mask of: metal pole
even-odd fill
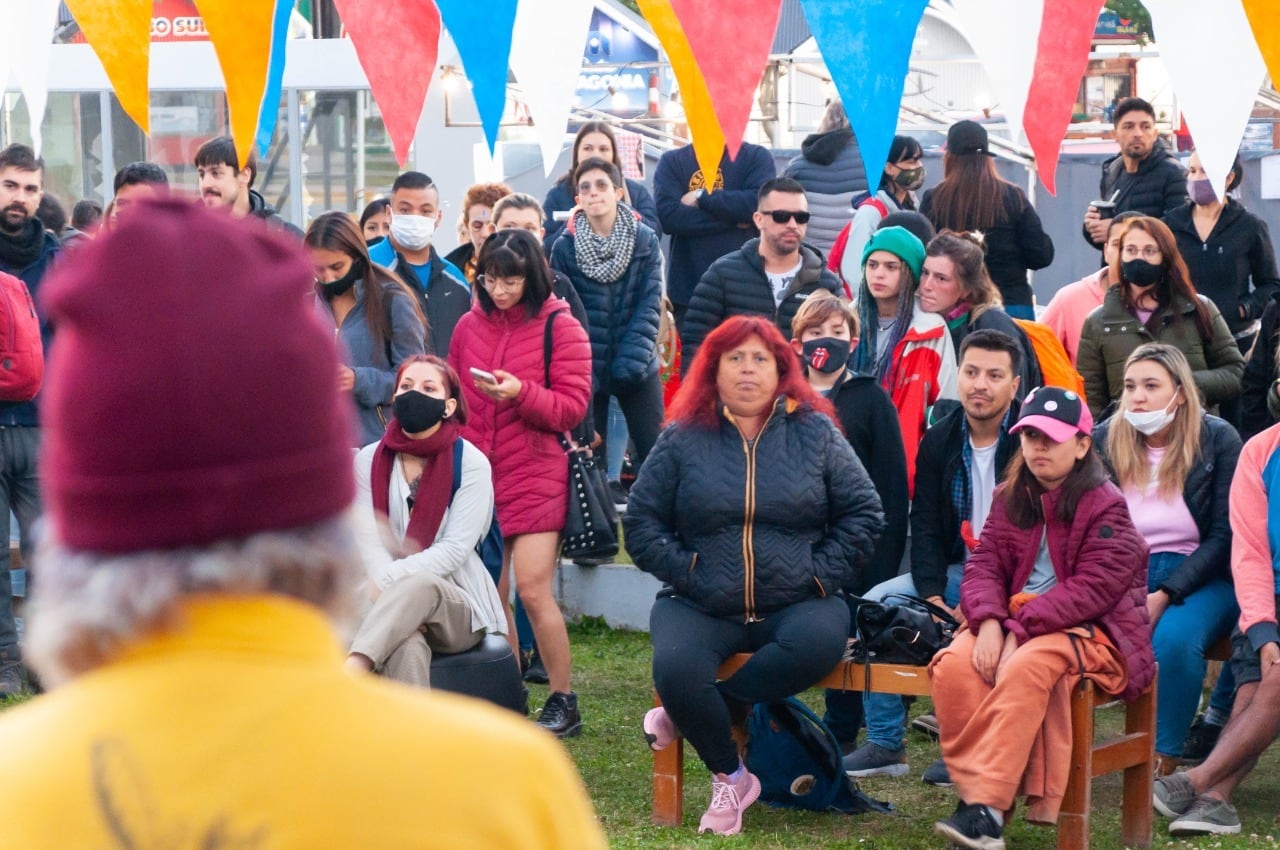
[[[297,88],[288,88],[287,93],[287,103],[289,166],[289,178],[290,190],[289,195],[290,219],[300,227],[305,227],[303,197],[303,182],[301,158],[304,139],[301,126],[299,96]]]
[[[368,91],[358,91],[355,121],[356,127],[356,161],[355,165],[356,179],[356,193],[354,210],[361,211],[367,202],[366,195],[366,113],[370,96]]]
[[[101,148],[103,179],[101,185],[101,195],[104,205],[111,200],[111,189],[115,173],[113,127],[111,108],[111,90],[100,90],[99,95],[101,135]]]

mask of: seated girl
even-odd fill
[[[492,519],[494,500],[490,466],[482,453],[458,435],[467,413],[457,373],[442,359],[429,355],[416,355],[403,362],[396,377],[392,417],[380,442],[364,447],[355,457],[359,543],[368,574],[370,604],[352,643],[346,664],[353,670],[381,672],[391,678],[428,688],[432,653],[461,653],[478,645],[486,633],[506,634],[506,618],[494,584],[476,550]]]
[[[1147,608],[1152,625],[1154,650],[1160,669],[1156,730],[1157,773],[1169,774],[1183,761],[1185,741],[1198,705],[1207,665],[1205,653],[1214,642],[1229,635],[1240,613],[1230,579],[1232,534],[1228,512],[1230,488],[1242,444],[1234,428],[1221,418],[1204,413],[1190,365],[1180,349],[1161,343],[1146,343],[1135,349],[1126,362],[1119,414],[1098,425],[1093,436],[1128,504],[1130,516],[1149,547]],[[1208,714],[1220,729],[1230,715],[1235,682],[1225,666],[1223,679],[1215,689]]]
[[[955,814],[935,825],[937,831],[961,847],[1003,850],[1003,825],[1020,793],[1030,798],[1029,821],[1055,823],[1071,763],[1069,691],[1086,675],[1102,690],[1132,701],[1153,681],[1154,665],[1146,607],[1147,547],[1130,520],[1123,494],[1110,481],[1090,438],[1093,422],[1089,409],[1076,393],[1056,387],[1040,387],[1027,396],[1012,431],[1020,434],[1021,452],[1013,458],[962,578],[960,608],[968,624],[930,665],[942,752],[960,800]]]

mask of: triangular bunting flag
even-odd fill
[[[963,32],[983,66],[999,100],[995,106],[1006,118],[1012,140],[1019,143],[1023,129],[1023,119],[1036,62],[1036,54],[1044,8],[1039,0],[952,0],[952,5],[959,18]]]
[[[441,27],[440,15],[434,4],[427,0],[334,0],[370,85],[371,93],[379,108],[398,163],[402,168],[405,164],[435,71]]]
[[[458,50],[469,81],[491,155],[494,150],[505,106],[509,59],[517,7],[516,0],[488,0],[484,4],[472,0],[436,0],[443,21]],[[549,43],[544,48],[553,50],[559,48]]]
[[[726,4],[694,0],[671,0],[671,5],[686,36],[703,77],[731,158],[736,157],[749,119],[753,101],[766,65],[781,11],[781,0],[738,0],[732,6],[732,22],[726,20]],[[725,37],[730,29],[733,37]]]
[[[150,35],[154,2],[150,0],[65,0],[68,9],[101,62],[123,110],[145,133],[149,133],[149,75]]]

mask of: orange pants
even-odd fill
[[[976,635],[966,628],[931,662],[932,691],[943,756],[960,799],[969,804],[983,804],[1009,813],[1019,793],[1029,798],[1028,820],[1055,824],[1068,778],[1071,752],[1070,691],[1085,674],[1109,694],[1121,691],[1127,679],[1122,657],[1103,635],[1092,639],[1084,628],[1031,638],[1014,652],[992,686],[983,681],[971,663]]]

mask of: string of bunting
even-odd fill
[[[401,164],[405,164],[437,66],[440,37],[446,31],[457,49],[492,153],[506,106],[509,69],[532,116],[548,175],[563,148],[574,86],[595,3],[588,0],[334,0]],[[1016,140],[1026,133],[1043,184],[1053,193],[1058,154],[1086,64],[1101,0],[952,0],[948,11],[983,63]],[[1223,186],[1265,74],[1280,72],[1280,5],[1272,0],[1215,0],[1213,15],[1203,14],[1201,0],[1144,0],[1178,101],[1210,179]],[[782,10],[781,0],[737,0],[732,6],[704,0],[637,0],[670,63],[698,161],[710,192],[722,156],[737,156]],[[848,114],[869,174],[880,173],[894,132],[915,36],[929,0],[801,0],[801,8]],[[253,148],[265,153],[277,119],[292,1],[195,0],[223,72],[232,135],[242,159]],[[149,131],[150,0],[65,0],[125,110],[144,132]],[[52,36],[59,0],[0,0],[0,86],[19,90],[25,100],[37,150],[47,99]],[[1204,43],[1232,45],[1204,63]]]

